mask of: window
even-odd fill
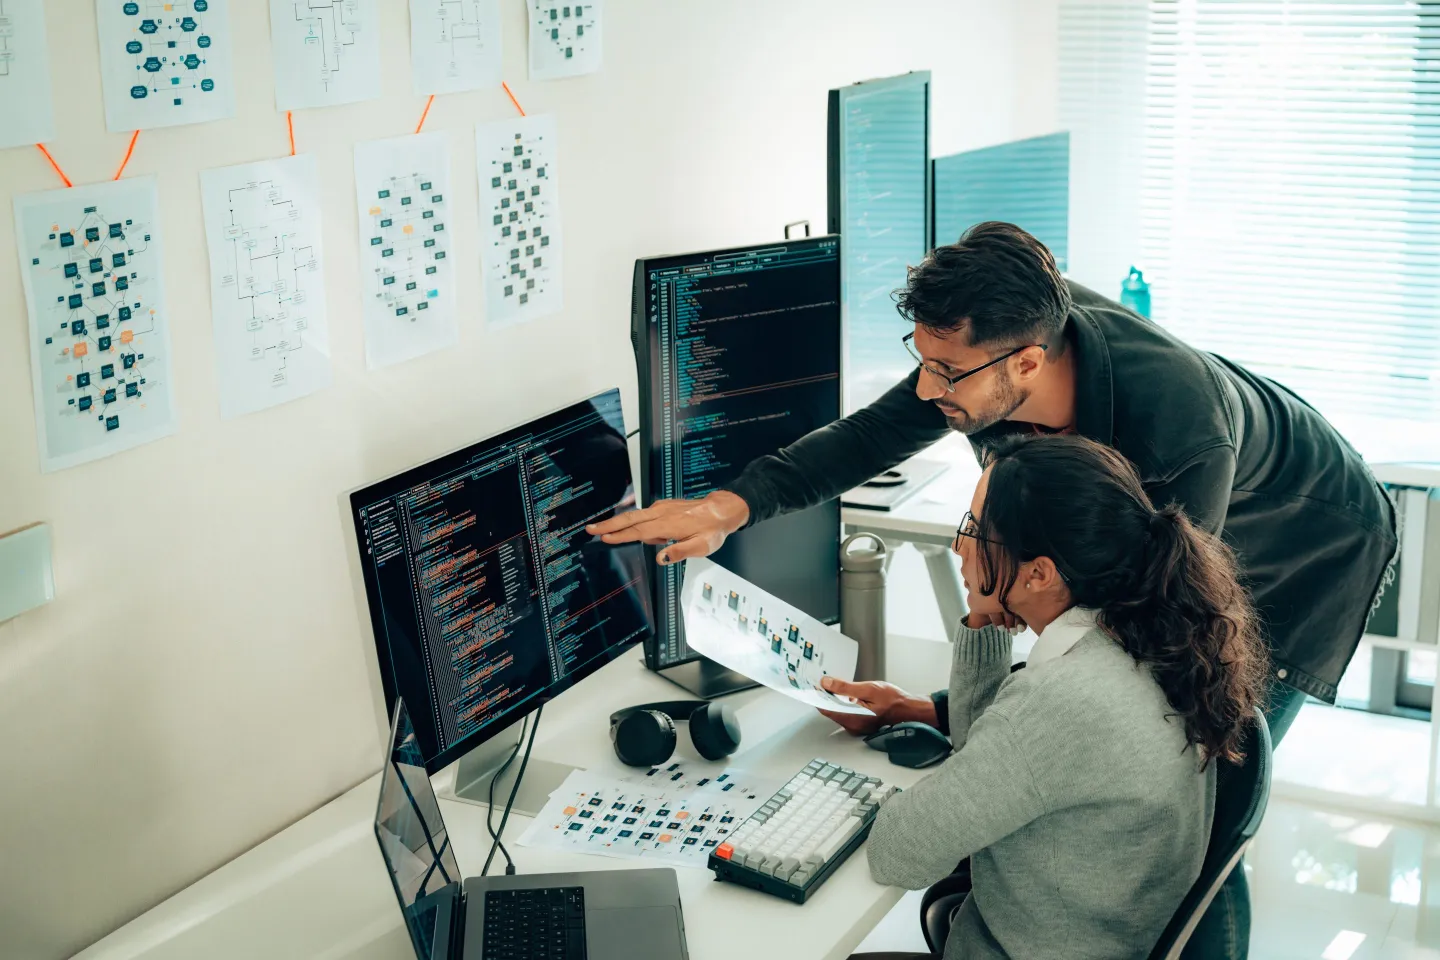
[[[1141,267],[1152,285],[1153,318],[1197,346],[1215,351],[1285,384],[1318,407],[1371,459],[1440,459],[1440,58],[1440,3],[1388,0],[1061,0],[1061,122],[1072,130],[1072,276],[1114,297],[1130,263]]]

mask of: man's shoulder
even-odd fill
[[[1070,282],[1075,305],[1071,319],[1074,324],[1088,327],[1088,335],[1077,330],[1082,376],[1099,376],[1095,363],[1103,361],[1108,370],[1113,411],[1114,446],[1136,464],[1145,480],[1157,479],[1178,468],[1198,453],[1234,441],[1234,402],[1224,378],[1209,356],[1159,325],[1082,286]],[[1104,358],[1085,357],[1086,344],[1103,344]]]

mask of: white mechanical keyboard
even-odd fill
[[[734,882],[801,903],[862,843],[881,804],[897,791],[894,786],[818,758],[810,762],[711,853],[708,864],[719,879]]]

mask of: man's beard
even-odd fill
[[[1009,417],[1028,397],[1028,393],[1022,393],[1016,389],[1007,372],[1002,368],[995,378],[995,388],[985,400],[982,408],[974,413],[963,409],[952,412],[941,408],[951,429],[968,436],[980,432]]]

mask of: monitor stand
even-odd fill
[[[701,657],[695,660],[669,667],[661,668],[655,671],[662,677],[702,699],[711,699],[759,686],[757,682],[737,672],[728,669],[708,658]]]
[[[484,806],[490,805],[492,778],[509,757],[521,732],[521,722],[516,722],[458,760],[456,764],[454,795],[456,799]],[[576,766],[536,758],[532,752],[511,809],[514,814],[536,817],[552,794]],[[494,783],[494,806],[497,812],[504,810],[524,758],[524,743],[514,759]]]

